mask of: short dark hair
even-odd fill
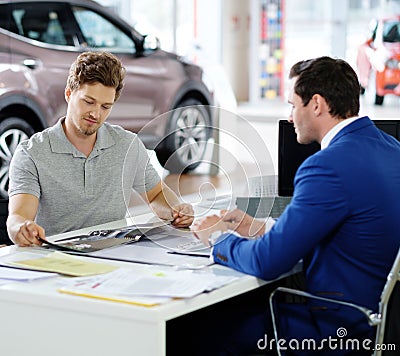
[[[78,89],[81,85],[85,84],[100,83],[108,87],[112,87],[116,90],[114,102],[119,98],[123,87],[123,79],[124,81],[126,71],[121,62],[117,57],[110,53],[106,52],[82,52],[77,58],[71,66],[69,71],[69,75],[67,81],[67,86],[72,90]]]
[[[301,97],[304,107],[308,104],[314,94],[318,94],[324,97],[330,108],[329,113],[333,116],[341,118],[348,118],[358,115],[360,108],[359,98],[360,92],[360,86],[357,75],[351,66],[345,61],[341,59],[336,59],[325,56],[317,58],[301,61],[295,64],[291,69],[289,75],[290,79],[297,77],[294,89],[294,92]]]

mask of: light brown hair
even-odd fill
[[[69,71],[69,75],[67,81],[67,85],[72,91],[78,89],[81,85],[86,84],[100,83],[106,86],[115,88],[116,92],[114,101],[117,101],[120,96],[123,86],[123,79],[124,81],[126,71],[121,62],[116,56],[108,52],[84,52],[77,57],[77,58],[71,66]]]

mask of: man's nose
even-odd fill
[[[290,111],[288,118],[288,122],[293,123],[293,107]]]
[[[90,111],[89,115],[92,117],[96,119],[98,118],[100,114],[100,110],[98,109],[94,109]]]

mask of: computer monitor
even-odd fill
[[[392,136],[396,138],[400,141],[400,121],[398,120],[373,120],[376,126],[383,131]]]
[[[306,158],[320,150],[320,145],[317,143],[313,143],[305,145],[299,144],[297,141],[296,134],[292,123],[291,123],[286,120],[279,120],[278,155],[278,196],[292,196],[294,188],[293,183],[297,169]],[[400,120],[373,120],[376,126],[383,131],[396,138],[400,141]]]
[[[278,142],[278,196],[292,196],[294,187],[293,184],[294,177],[298,168],[306,158],[320,150],[320,145],[315,142],[310,144],[304,145],[298,143],[297,138],[293,124],[285,120],[280,120],[278,132],[279,133]]]

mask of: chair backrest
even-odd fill
[[[379,305],[379,312],[381,319],[381,321],[377,328],[376,341],[377,346],[383,345],[382,350],[378,349],[375,353],[376,356],[385,355],[398,355],[400,351],[400,273],[400,248],[387,279],[387,281],[382,292]]]
[[[380,354],[386,356],[391,355],[399,355],[400,349],[400,286],[400,282],[398,281],[395,286],[388,304],[384,335],[383,339],[383,343],[387,349]]]
[[[21,24],[26,37],[41,41],[43,41],[43,35],[47,32],[50,19],[48,12],[37,11],[33,8],[26,11],[21,20]]]
[[[382,291],[379,303],[379,309],[377,312],[356,304],[334,299],[319,296],[300,290],[282,287],[276,288],[270,295],[269,302],[273,325],[275,339],[279,340],[278,331],[274,309],[274,297],[277,292],[295,295],[341,305],[355,309],[364,314],[370,326],[377,326],[374,351],[373,356],[393,356],[400,355],[400,262],[400,248],[387,278],[387,281]],[[281,355],[279,348],[278,355]]]
[[[9,239],[6,226],[6,223],[8,215],[8,199],[0,199],[0,245],[2,244],[11,245],[13,244],[11,240]]]

